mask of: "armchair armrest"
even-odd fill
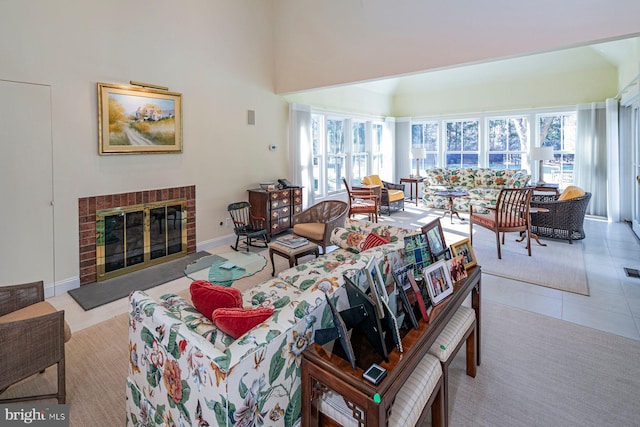
[[[1,316],[39,302],[44,301],[44,288],[43,281],[0,287],[0,316]]]

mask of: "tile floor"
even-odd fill
[[[488,275],[483,275],[483,299],[561,319],[640,341],[640,279],[626,277],[623,267],[640,269],[640,245],[628,224],[608,222],[588,218],[585,222],[586,239],[581,242],[585,247],[585,261],[590,292],[590,296],[584,296]],[[127,312],[127,298],[123,299],[86,312],[66,293],[49,299],[52,304],[65,311],[66,319],[74,332],[123,313]],[[168,292],[178,292],[188,287],[191,281],[185,277],[146,291],[151,295],[156,297]]]

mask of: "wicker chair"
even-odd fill
[[[388,214],[391,215],[391,208],[393,207],[398,210],[404,210],[404,184],[396,184],[381,180],[378,175],[372,175],[368,176],[365,176],[362,181],[364,185],[378,185],[381,187],[380,210],[385,206]]]
[[[50,304],[44,301],[44,290],[43,281],[17,285],[0,287],[0,343],[0,361],[0,397],[8,387],[44,370],[48,367],[57,364],[58,392],[44,395],[13,397],[0,399],[0,403],[6,403],[30,400],[57,398],[59,404],[64,404],[66,399],[65,374],[65,342],[69,340],[71,335],[70,329],[64,320],[64,311],[58,311]]]
[[[320,202],[293,216],[293,230],[294,234],[304,237],[313,242],[323,247],[323,253],[326,253],[326,246],[330,244],[330,240],[331,232],[337,227],[343,226],[349,207],[346,202],[335,200],[329,200]]]
[[[585,234],[583,224],[587,207],[591,197],[591,193],[587,192],[584,196],[577,198],[566,200],[557,200],[559,195],[534,195],[531,200],[531,207],[548,209],[549,213],[531,213],[531,231],[541,237],[568,240],[570,244],[574,240],[585,239]]]

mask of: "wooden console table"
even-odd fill
[[[409,329],[401,340],[404,348],[403,354],[394,348],[389,354],[389,362],[385,362],[364,340],[360,343],[352,337],[357,368],[355,373],[349,362],[337,354],[327,352],[324,347],[314,343],[303,352],[302,365],[302,427],[321,425],[322,417],[318,410],[318,400],[325,392],[332,390],[346,399],[348,407],[352,408],[353,416],[360,426],[387,426],[396,394],[412,374],[415,368],[466,298],[470,293],[472,306],[476,313],[477,329],[476,344],[478,367],[481,359],[480,344],[481,319],[480,314],[481,267],[477,265],[470,273],[467,279],[454,285],[454,293],[438,305],[434,307],[430,315],[430,324],[419,319],[419,329]],[[364,371],[371,363],[377,363],[387,369],[388,375],[376,386],[361,378]]]

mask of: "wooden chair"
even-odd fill
[[[64,311],[60,311],[44,300],[44,290],[43,281],[0,287],[0,343],[0,361],[0,396],[12,385],[41,372],[50,366],[57,365],[57,392],[42,395],[0,398],[1,404],[14,402],[56,398],[59,404],[64,404],[66,399],[65,374],[65,342],[71,338],[71,332],[64,319]]]
[[[326,200],[320,202],[293,216],[293,230],[294,234],[304,237],[322,247],[325,254],[327,245],[331,245],[330,240],[331,232],[337,227],[342,227],[349,208],[348,204],[342,201],[336,200]]]
[[[230,246],[233,250],[238,251],[238,245],[241,237],[245,239],[246,251],[248,252],[250,246],[266,248],[268,243],[268,239],[267,232],[265,228],[266,223],[266,219],[251,215],[251,206],[249,202],[237,202],[228,205],[227,209],[229,214],[232,219],[234,226],[234,232],[237,236],[235,245]],[[262,241],[260,244],[255,244],[254,240]]]
[[[473,205],[470,205],[470,241],[473,246],[473,225],[476,224],[495,232],[498,256],[501,260],[500,234],[502,231],[502,244],[504,244],[504,236],[506,232],[525,232],[526,234],[528,255],[531,256],[530,232],[530,202],[533,192],[533,188],[507,188],[501,190],[498,196],[497,202],[495,207],[486,207],[483,209],[488,209],[490,213],[473,213]]]
[[[376,188],[358,187],[350,188],[345,178],[342,178],[345,187],[348,194],[349,206],[348,217],[350,218],[355,214],[367,214],[372,222],[376,223],[378,222],[379,202],[379,196],[377,193]],[[378,192],[380,189],[378,186]]]

